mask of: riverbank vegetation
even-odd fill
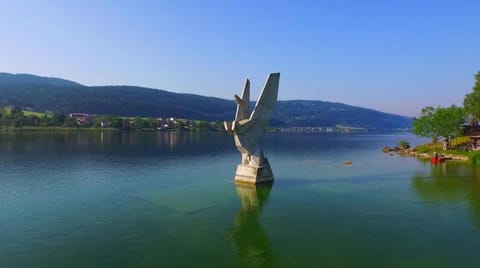
[[[105,129],[131,131],[139,130],[162,131],[218,131],[223,130],[223,122],[214,122],[174,118],[159,118],[137,117],[124,117],[109,115],[97,115],[74,113],[70,114],[48,113],[42,113],[23,110],[18,107],[10,107],[0,107],[0,129],[4,131],[17,130],[86,130]]]
[[[480,70],[475,76],[475,83],[473,87],[472,92],[466,95],[463,102],[463,107],[458,107],[454,105],[447,107],[436,107],[428,106],[423,108],[419,117],[413,119],[413,133],[420,137],[430,138],[432,142],[410,149],[417,155],[440,153],[451,156],[466,156],[472,163],[480,164],[480,152],[477,147],[476,140],[472,140],[467,130],[478,128],[480,121]]]

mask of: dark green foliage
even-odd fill
[[[398,143],[398,147],[402,149],[406,149],[410,148],[410,145],[408,141],[404,140],[400,140]]]
[[[113,114],[117,116],[159,117],[164,118],[172,117],[196,120],[213,121],[233,120],[236,107],[234,101],[190,94],[179,94],[155,89],[127,86],[111,86],[89,87],[65,80],[54,78],[46,78],[29,75],[16,75],[0,73],[0,106],[14,105],[40,112],[51,111],[63,114],[78,112],[93,114]],[[338,125],[371,129],[388,129],[411,128],[412,118],[379,112],[374,110],[351,106],[343,104],[319,101],[279,101],[271,121],[271,127],[285,127],[296,126],[300,127],[315,126],[334,127]],[[120,122],[111,122],[118,127]]]
[[[116,116],[90,115],[88,120],[82,120],[79,118],[71,117],[65,114],[55,113],[50,113],[42,115],[34,114],[27,116],[24,115],[24,111],[18,107],[10,108],[4,107],[0,107],[0,128],[17,129],[24,126],[33,127],[59,127],[82,128],[111,128],[124,131],[137,130],[179,131],[223,131],[223,122],[210,122],[199,120],[175,119],[173,118],[165,119],[138,117],[120,117]]]
[[[480,70],[475,76],[476,81],[471,93],[467,94],[464,99],[464,106],[465,112],[468,116],[470,125],[475,125],[479,123],[480,121]]]
[[[470,160],[473,165],[477,165],[480,164],[480,152],[476,151],[472,151],[474,152],[469,152],[468,155],[469,160]]]
[[[454,105],[446,108],[438,108],[436,114],[437,119],[440,127],[440,136],[447,138],[448,137],[457,137],[461,135],[463,131],[463,127],[462,126],[465,120],[465,117],[463,109]]]
[[[463,109],[453,105],[445,109],[441,107],[434,108],[430,106],[423,108],[420,117],[414,119],[413,126],[413,133],[417,135],[417,136],[431,138],[435,148],[435,146],[440,137],[458,137],[462,132],[462,124],[464,121]]]
[[[8,108],[4,107],[0,109],[0,125],[1,127],[14,128],[20,128],[26,124],[28,123],[28,119],[23,113],[22,109],[19,107],[15,107],[7,109]]]

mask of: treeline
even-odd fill
[[[42,127],[46,128],[53,127],[78,128],[107,128],[127,131],[142,130],[171,131],[223,131],[223,122],[213,122],[198,120],[193,120],[173,118],[164,118],[128,117],[83,114],[39,113],[26,111],[19,107],[2,107],[0,110],[0,128],[5,129],[19,129],[27,127]]]
[[[454,138],[463,135],[466,128],[478,127],[480,122],[480,70],[475,76],[475,83],[472,89],[472,92],[466,95],[463,102],[463,107],[458,107],[454,105],[447,107],[436,107],[429,106],[422,109],[421,114],[418,118],[414,118],[413,127],[413,133],[418,136],[430,138],[435,146],[437,142],[442,137],[446,139]]]

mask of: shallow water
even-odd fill
[[[381,147],[394,145],[403,138],[414,144],[422,141],[407,133],[393,134],[268,134],[264,140],[264,151],[270,162],[276,179],[273,185],[253,188],[236,186],[233,182],[234,171],[241,158],[234,146],[232,137],[219,133],[210,133],[24,132],[0,134],[0,267],[320,267],[477,267],[480,260],[477,250],[480,246],[480,170],[451,162],[436,167],[416,159],[382,154]],[[342,165],[345,160],[354,162],[351,166]]]

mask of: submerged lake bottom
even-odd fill
[[[264,151],[270,162],[275,178],[274,184],[255,186],[236,185],[233,180],[236,167],[241,158],[234,145],[233,137],[222,133],[134,132],[20,132],[0,133],[0,267],[302,267],[478,267],[480,256],[477,251],[480,246],[480,169],[466,164],[450,162],[438,165],[412,158],[381,153],[381,147],[395,145],[402,139],[414,145],[426,142],[408,133],[292,134],[265,134],[263,142]],[[344,161],[351,161],[353,165],[344,165]]]

